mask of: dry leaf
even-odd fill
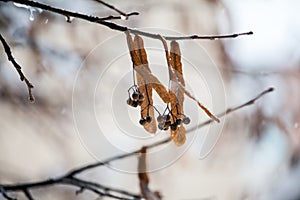
[[[184,91],[180,86],[179,88],[178,83],[182,84],[183,85],[185,84],[182,71],[181,54],[180,50],[179,45],[176,41],[172,41],[171,43],[170,56],[170,62],[169,60],[170,67],[172,71],[168,73],[172,73],[171,79],[170,82],[170,96],[172,97],[171,104],[171,110],[172,114],[175,118],[176,119],[181,119],[184,114],[183,106],[184,100]],[[180,146],[184,144],[186,140],[186,131],[182,124],[175,131],[171,129],[171,137],[174,142],[177,146]],[[174,119],[173,122],[174,124]]]
[[[138,175],[140,187],[141,193],[144,199],[145,198],[147,200],[161,200],[161,198],[159,192],[153,192],[150,190],[148,185],[150,180],[147,174],[146,155],[146,147],[142,147],[140,151],[141,154],[138,160]]]
[[[180,146],[184,144],[186,140],[186,131],[184,126],[182,125],[178,127],[176,131],[172,131],[171,129],[171,137],[173,141],[176,144],[174,145]]]
[[[185,82],[184,82],[182,66],[181,59],[181,53],[180,48],[178,42],[174,41],[171,42],[170,55],[170,63],[177,79],[183,86],[185,86]]]
[[[151,84],[152,87],[157,93],[160,97],[165,103],[169,103],[169,97],[168,92],[164,86],[159,80],[157,77],[152,74],[148,64],[146,50],[145,50],[142,38],[140,36],[136,35],[134,39],[134,40],[137,44],[136,48],[138,49],[139,55],[141,59],[142,66],[138,66],[135,70],[142,75],[142,76],[147,82],[147,83]]]
[[[131,58],[133,65],[134,69],[136,65],[137,66],[140,66],[141,64],[141,62],[138,56],[138,54],[136,50],[134,48],[133,40],[129,32],[129,31],[124,32],[126,33],[127,43],[130,53]]]
[[[138,90],[145,96],[143,103],[141,105],[141,115],[142,119],[146,119],[150,117],[150,121],[145,122],[143,125],[146,131],[150,133],[156,133],[157,128],[154,113],[152,94],[152,86],[149,81],[148,78],[151,73],[151,71],[148,65],[147,55],[145,50],[144,47],[143,41],[141,37],[136,35],[134,39],[133,46],[134,44],[134,52],[137,52],[138,58],[141,64],[142,65],[135,65],[135,68],[138,73],[136,73],[137,82],[138,86]]]

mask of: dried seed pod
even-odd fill
[[[138,105],[138,101],[134,100],[132,102],[132,107],[137,107]]]
[[[159,129],[162,130],[166,127],[165,126],[164,123],[159,123],[158,126]]]
[[[160,123],[164,122],[165,121],[164,116],[160,115],[157,117],[157,121]]]
[[[183,123],[185,124],[189,124],[190,122],[190,118],[188,117],[184,117],[182,120]]]
[[[139,93],[135,91],[136,92],[133,92],[131,96],[132,96],[132,99],[137,100],[139,99]]]
[[[171,125],[171,121],[166,121],[165,124],[165,126],[169,127]]]
[[[130,98],[127,99],[127,104],[131,106],[132,106],[133,100]]]
[[[168,115],[165,115],[167,121],[169,121],[171,117],[170,118],[170,114],[166,114]]]
[[[146,118],[145,118],[147,123],[150,123],[152,121],[152,117],[150,116],[146,116]]]
[[[141,125],[145,125],[147,121],[145,120],[147,119],[141,118],[139,121],[139,122]]]
[[[175,123],[171,124],[170,128],[171,126],[171,131],[176,131],[178,126],[177,123]]]
[[[181,118],[177,118],[175,121],[175,122],[177,125],[181,125],[182,123],[182,119]]]

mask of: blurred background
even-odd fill
[[[271,86],[275,88],[275,92],[268,94],[252,106],[243,109],[223,118],[221,126],[212,125],[203,134],[213,134],[212,151],[206,150],[205,156],[201,156],[201,144],[205,143],[206,138],[196,131],[186,146],[180,150],[179,159],[163,167],[150,173],[150,188],[160,191],[165,199],[226,199],[230,200],[255,199],[276,199],[295,200],[300,199],[300,131],[299,127],[300,119],[300,50],[299,1],[295,0],[242,1],[224,0],[198,0],[183,1],[177,0],[151,1],[126,1],[114,0],[109,2],[125,12],[138,11],[140,15],[131,17],[127,20],[117,20],[116,23],[153,32],[187,35],[191,34],[210,35],[253,31],[255,35],[223,40],[199,40],[191,42],[201,47],[200,51],[188,41],[180,41],[184,57],[198,56],[198,60],[193,60],[194,66],[198,66],[206,85],[203,90],[197,90],[197,77],[192,78],[193,71],[184,68],[187,81],[196,96],[216,113],[224,111],[227,107],[236,106],[254,97],[260,92]],[[70,169],[94,162],[100,152],[101,156],[108,157],[116,155],[98,135],[96,139],[87,134],[95,131],[93,127],[83,126],[90,141],[94,142],[93,153],[83,140],[85,133],[78,133],[78,125],[76,120],[90,121],[89,114],[85,115],[86,106],[84,101],[92,89],[98,92],[95,98],[99,100],[95,107],[102,112],[95,114],[100,126],[104,124],[105,135],[112,129],[117,127],[99,119],[110,117],[115,110],[110,107],[120,103],[120,108],[131,114],[139,115],[137,111],[127,110],[126,99],[127,88],[131,86],[132,80],[127,76],[131,69],[130,59],[126,51],[125,37],[118,32],[104,27],[77,19],[72,19],[71,23],[67,23],[65,17],[37,9],[21,7],[12,3],[0,3],[0,31],[10,45],[14,56],[28,78],[35,86],[33,92],[37,101],[32,105],[27,99],[27,89],[8,59],[2,47],[0,53],[0,184],[40,180],[61,175]],[[137,174],[123,172],[106,167],[91,170],[81,175],[85,179],[139,193]],[[117,13],[91,0],[61,1],[41,1],[53,6],[93,15],[105,16]],[[79,195],[75,195],[75,188],[67,186],[55,186],[31,191],[37,199],[97,199],[95,195],[87,191]],[[94,82],[89,81],[95,72],[106,70],[107,64],[120,55],[125,59],[121,67],[125,70],[123,74],[115,66],[107,75],[114,81],[95,88]],[[112,140],[119,145],[123,144],[128,151],[137,149],[143,145],[161,139],[161,134],[154,138],[125,142],[116,134]],[[118,80],[124,80],[121,95],[111,103],[112,93],[119,84]],[[185,109],[196,116],[200,115],[199,122],[206,120],[200,111],[193,114],[195,106],[188,101]],[[137,161],[132,157],[129,163],[125,161],[117,166],[130,165],[134,169]],[[97,52],[93,51],[98,45],[103,43],[111,46],[106,48],[100,45]],[[133,128],[134,136],[139,135],[134,130],[143,131],[138,125]],[[23,200],[22,194],[15,193],[15,197]],[[151,40],[145,38],[145,43],[151,46]],[[208,69],[216,70],[214,77]],[[75,107],[73,88],[76,93]],[[110,38],[121,38],[106,42]],[[76,112],[81,117],[76,119]],[[170,149],[177,149],[173,144]]]

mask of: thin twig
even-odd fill
[[[99,188],[107,192],[113,192],[117,193],[131,197],[137,198],[137,199],[141,198],[141,196],[137,194],[132,193],[127,191],[115,188],[104,186],[98,183],[93,182],[89,181],[87,181],[77,178],[73,178],[73,179],[86,184],[89,185]]]
[[[76,186],[80,188],[81,189],[86,189],[91,191],[97,194],[101,197],[109,197],[115,199],[125,200],[140,199],[140,196],[136,197],[137,195],[132,196],[128,191],[127,196],[130,196],[130,198],[127,198],[115,195],[110,193],[111,189],[107,187],[108,189],[103,191],[103,192],[98,189],[100,189],[97,185],[97,184],[91,182],[85,181],[75,178],[62,178],[60,183],[70,185]],[[125,195],[124,194],[117,191],[113,191],[123,195]]]
[[[127,20],[130,15],[139,15],[139,14],[138,12],[126,13],[120,10],[114,6],[105,2],[101,0],[93,0],[95,1],[102,4],[111,9],[115,11],[121,15],[122,16],[126,17],[125,19]]]
[[[4,49],[9,61],[11,62],[17,71],[19,75],[21,81],[24,81],[28,89],[29,99],[32,102],[34,102],[34,97],[32,93],[32,90],[34,87],[26,77],[22,71],[22,70],[21,66],[17,63],[13,56],[10,48],[8,44],[0,33],[0,39],[2,43]]]
[[[106,21],[104,20],[108,20],[107,17],[103,18],[95,17],[97,16],[87,15],[62,9],[53,7],[48,5],[33,1],[27,0],[0,0],[0,1],[7,2],[13,2],[42,9],[48,11],[65,16],[66,17],[72,17],[99,24],[103,25],[113,30],[115,30],[123,32],[127,31],[127,30],[134,34],[142,35],[143,36],[154,39],[161,39],[161,35],[155,33],[151,33],[138,30],[124,26],[111,22]],[[250,31],[249,32],[224,35],[207,35],[201,36],[197,35],[183,36],[162,36],[164,39],[169,40],[180,40],[201,39],[207,39],[212,40],[216,39],[235,38],[239,36],[246,35],[252,35],[253,33],[254,32]]]
[[[16,199],[11,197],[8,195],[6,190],[1,186],[0,187],[0,195],[1,193],[3,197],[8,200],[16,200]]]
[[[34,198],[33,197],[28,189],[24,189],[23,191],[28,200],[34,200]]]
[[[139,195],[126,191],[101,185],[100,184],[88,181],[84,181],[84,180],[73,177],[69,177],[67,175],[54,179],[50,179],[42,181],[29,183],[18,184],[4,185],[0,185],[1,191],[0,189],[0,193],[7,199],[11,200],[14,198],[9,197],[7,193],[10,192],[14,192],[21,191],[24,193],[28,200],[32,200],[34,199],[29,190],[30,189],[45,187],[51,186],[52,185],[61,184],[79,187],[82,191],[84,190],[88,190],[97,194],[102,197],[104,196],[109,197],[115,199],[123,199],[127,200],[138,199],[142,198]],[[124,196],[124,195],[128,197],[128,198],[121,197]],[[116,194],[112,194],[111,192],[115,193]],[[114,195],[117,194],[121,196]],[[78,192],[75,193],[78,194]]]

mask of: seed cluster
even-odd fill
[[[185,81],[183,71],[183,65],[181,61],[181,52],[179,44],[177,41],[170,41],[170,50],[168,49],[168,45],[164,37],[159,36],[162,42],[165,50],[165,55],[167,63],[169,75],[169,84],[167,89],[151,71],[146,51],[142,37],[136,34],[132,37],[130,31],[125,31],[129,51],[133,67],[133,75],[134,85],[128,90],[129,96],[127,104],[133,107],[141,106],[141,118],[139,122],[147,132],[154,134],[156,133],[157,129],[164,130],[171,130],[171,138],[178,147],[184,144],[186,140],[186,131],[184,125],[190,123],[190,118],[185,116],[184,111],[184,97],[186,96],[195,101],[200,108],[212,119],[219,122],[218,118],[216,117],[190,93],[185,89]],[[153,104],[152,91],[155,90],[159,97],[166,104],[166,108],[162,114],[157,110]],[[159,114],[155,119],[155,111]]]
[[[177,131],[178,127],[184,124],[186,125],[190,123],[190,118],[186,116],[184,114],[178,115],[176,118],[173,114],[172,116],[172,111],[168,109],[168,105],[163,114],[160,114],[160,113],[154,106],[149,104],[148,107],[151,106],[156,110],[159,115],[156,119],[158,123],[158,128],[165,131],[169,130],[169,128],[173,131]],[[129,97],[127,100],[127,104],[133,107],[136,107],[141,106],[145,99],[144,94],[140,92],[136,86],[134,85],[128,89],[128,93]],[[139,120],[139,124],[143,126],[148,123],[152,122],[153,118],[149,115],[145,116],[147,117],[143,117]],[[184,116],[180,118],[178,116]],[[167,114],[164,113],[168,112]]]
[[[161,130],[168,130],[170,127],[172,131],[176,131],[179,126],[183,124],[189,124],[190,122],[190,118],[185,116],[182,118],[174,118],[171,114],[168,114],[164,115],[159,115],[157,118],[158,124],[158,128]],[[173,124],[171,119],[171,118],[173,119]]]
[[[146,123],[150,123],[152,121],[152,117],[150,116],[146,116],[145,118],[141,118],[139,122],[141,125],[145,125]]]
[[[144,99],[144,94],[140,93],[136,88],[130,88],[128,91],[129,94],[129,98],[127,100],[127,104],[133,107],[135,107],[139,106],[143,103]],[[130,89],[134,90],[133,91],[133,92],[130,96]]]

